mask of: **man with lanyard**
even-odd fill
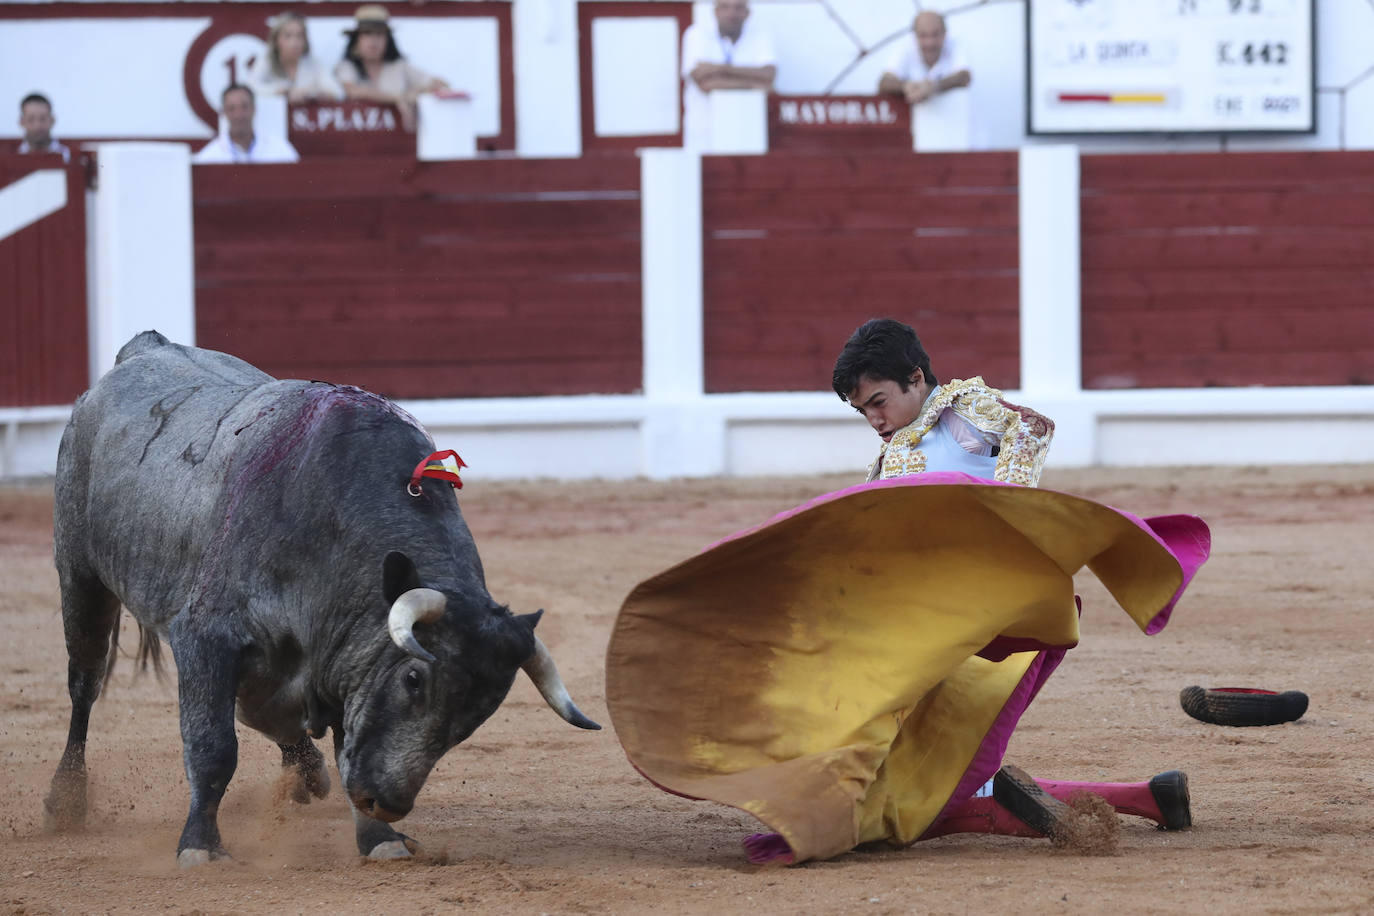
[[[771,42],[766,33],[756,26],[745,27],[750,13],[748,0],[716,0],[714,8],[715,23],[694,23],[683,35],[682,61],[684,121],[683,128],[684,148],[702,150],[710,149],[710,102],[707,94],[718,89],[756,89],[771,90],[776,74],[776,56]]]
[[[285,138],[271,135],[258,136],[254,129],[255,102],[252,90],[243,85],[232,84],[222,92],[222,111],[226,128],[219,135],[192,157],[195,164],[245,164],[298,162],[300,156]]]

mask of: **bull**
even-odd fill
[[[91,709],[116,658],[120,606],[127,608],[139,625],[141,659],[157,663],[161,640],[170,645],[176,666],[184,765],[190,789],[189,811],[176,851],[183,868],[226,857],[216,813],[237,764],[236,718],[276,742],[296,800],[326,796],[330,780],[315,739],[330,728],[338,774],[352,809],[359,853],[376,859],[409,857],[419,845],[390,825],[407,814],[436,761],[492,715],[523,668],[555,712],[575,726],[596,729],[569,698],[548,652],[534,632],[540,613],[514,615],[489,595],[478,553],[450,483],[420,471],[435,445],[415,419],[388,400],[357,388],[273,377],[228,354],[174,344],[151,330],[124,345],[113,368],[78,399],[60,444],[55,483],[54,536],[72,707],[68,738],[45,802],[46,821],[55,830],[77,828],[86,812],[85,746]]]

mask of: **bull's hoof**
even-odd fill
[[[375,860],[384,860],[408,858],[412,857],[412,852],[403,840],[398,839],[378,844],[369,852],[367,858]]]
[[[408,858],[415,855],[420,855],[424,849],[418,841],[402,833],[394,832],[390,839],[377,843],[367,854],[367,858],[374,860],[383,860]]]
[[[303,783],[310,794],[316,798],[323,799],[329,794],[331,783],[327,769],[322,762],[319,767],[304,775]]]
[[[294,780],[291,786],[290,799],[297,804],[309,804],[312,797],[322,799],[328,795],[331,787],[330,779],[326,768],[322,765],[316,769],[307,771],[288,768],[288,772],[294,772]]]
[[[211,861],[210,853],[206,850],[194,849],[186,849],[179,852],[177,858],[177,863],[179,868],[185,869],[207,864]]]
[[[186,848],[180,851],[177,856],[177,863],[179,868],[186,869],[208,864],[214,861],[231,861],[231,857],[222,849],[210,850]]]
[[[86,787],[84,777],[79,781],[59,777],[54,779],[50,792],[44,802],[44,829],[50,833],[62,833],[80,831],[84,826],[87,808]]]
[[[324,757],[314,744],[310,737],[306,736],[291,745],[278,744],[282,752],[283,781],[288,787],[287,797],[298,804],[308,804],[312,798],[325,798],[330,790],[330,781]]]

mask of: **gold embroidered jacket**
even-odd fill
[[[920,447],[922,440],[936,424],[945,410],[950,410],[981,432],[997,435],[999,439],[994,480],[1030,486],[1037,486],[1054,429],[1053,421],[1035,411],[1006,401],[1000,390],[987,386],[980,376],[966,380],[952,380],[941,386],[927,401],[921,413],[913,423],[897,431],[883,447],[869,472],[868,480],[885,479],[924,472],[926,468],[926,456]]]

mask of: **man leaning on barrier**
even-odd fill
[[[685,148],[702,150],[710,146],[710,114],[708,93],[723,89],[754,89],[771,90],[776,76],[776,56],[770,38],[760,27],[748,23],[750,12],[748,0],[715,0],[713,22],[694,24],[684,32],[682,52],[683,100],[684,115],[683,136]]]
[[[923,11],[914,19],[911,37],[903,37],[880,80],[878,88],[880,93],[902,95],[909,104],[916,105],[952,89],[968,87],[971,83],[971,70],[949,41],[944,17],[933,11]]]

